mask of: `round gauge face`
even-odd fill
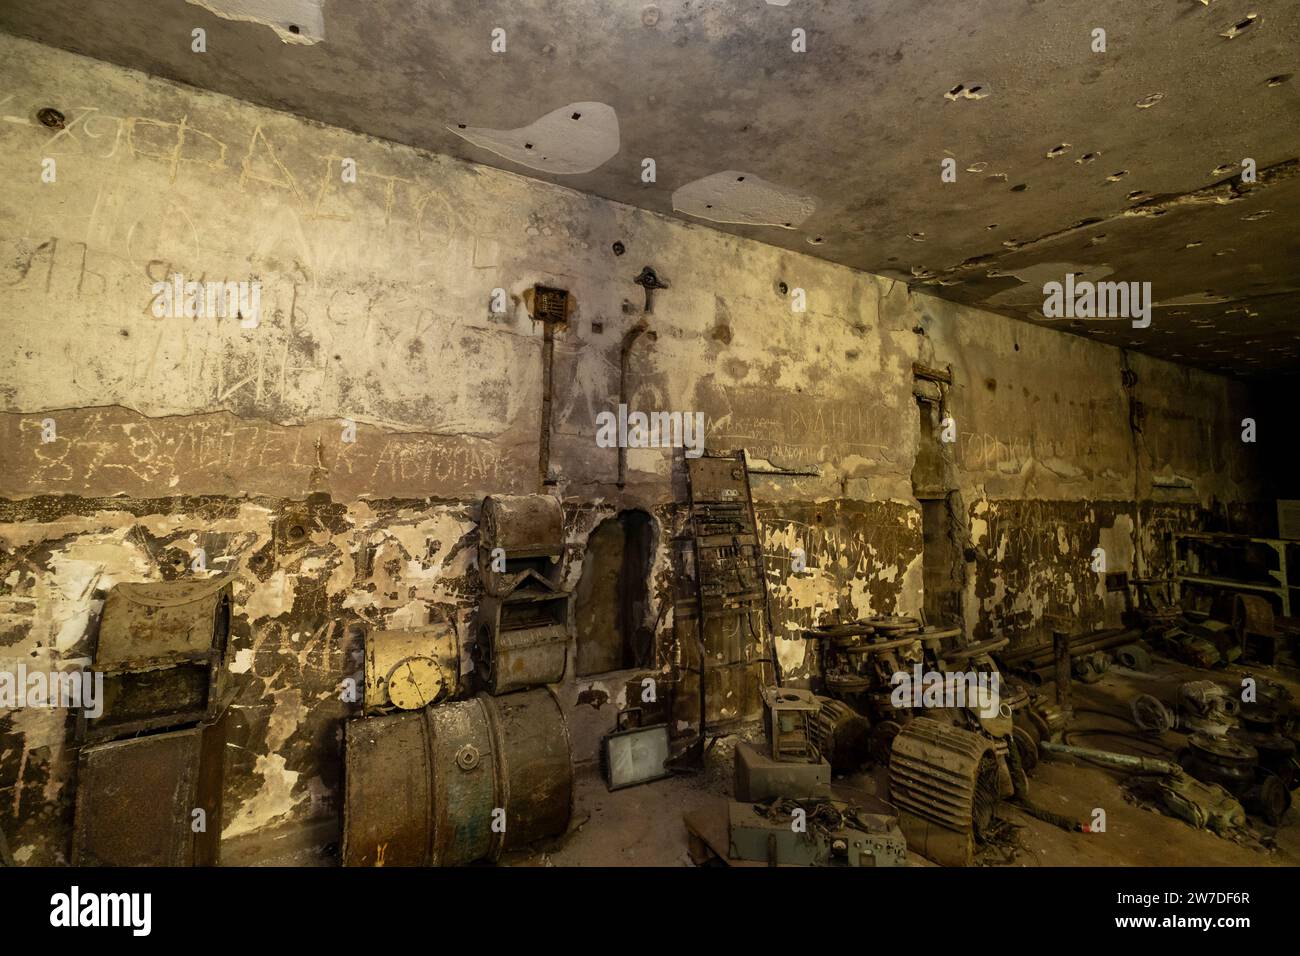
[[[443,696],[446,688],[441,669],[433,659],[426,657],[409,657],[397,664],[388,676],[388,696],[393,705],[404,710],[416,710],[435,702]]]

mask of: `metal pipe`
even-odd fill
[[[625,333],[621,343],[620,357],[619,405],[625,407],[628,399],[628,386],[627,382],[630,350],[639,337],[649,329],[648,319],[643,315],[641,319]],[[617,451],[618,472],[617,477],[617,487],[621,489],[625,487],[627,450],[624,442],[619,441]],[[651,339],[655,338],[655,333],[649,332]]]
[[[1179,775],[1183,771],[1177,764],[1156,758],[1055,743],[1048,741],[1040,741],[1039,746],[1040,751],[1069,755],[1092,760],[1119,768],[1170,775]]]
[[[1071,695],[1070,646],[1070,634],[1060,631],[1053,631],[1054,660],[1055,664],[1056,702],[1067,716],[1072,712]]]

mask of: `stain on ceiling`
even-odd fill
[[[1248,378],[1293,373],[1300,350],[1300,7],[1294,0],[786,0],[486,0],[452,5],[432,0],[12,0],[0,7],[0,30],[353,130],[512,171],[911,283],[914,289],[1189,364]],[[1143,329],[1126,318],[1045,318],[1043,284],[1079,280],[1151,284],[1151,322]],[[207,53],[191,52],[191,30],[206,30]],[[1254,182],[1243,181],[1243,160],[1253,160]]]

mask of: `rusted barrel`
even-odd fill
[[[496,860],[502,852],[566,830],[572,808],[573,778],[569,733],[558,702],[549,688],[497,697],[485,695],[414,712],[349,721],[346,736],[344,865],[354,866],[456,866],[480,860]]]

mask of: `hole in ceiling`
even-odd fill
[[[620,241],[615,241],[612,245],[612,251],[617,256],[623,255],[625,251],[625,245]]]
[[[1280,74],[1270,77],[1266,81],[1266,86],[1271,87],[1277,87],[1287,82],[1295,75],[1291,73],[1286,73],[1284,74]]]
[[[995,224],[990,224],[986,226],[987,231],[988,230],[992,230],[998,228],[998,224],[994,223]]]
[[[1273,210],[1269,209],[1265,209],[1242,217],[1242,221],[1251,222],[1261,220],[1273,214]]]
[[[1238,169],[1237,164],[1229,163],[1218,165],[1211,173],[1211,175],[1219,176],[1223,176]]]
[[[824,238],[820,236],[812,237],[807,240],[809,244],[818,245],[824,243]]]
[[[1011,191],[1016,192],[1022,192],[1028,190],[1028,185],[1024,183],[1020,183],[1011,187]]]
[[[1065,154],[1072,148],[1070,143],[1062,143],[1052,148],[1045,154],[1047,158],[1055,158]]]
[[[1157,92],[1148,95],[1140,100],[1135,104],[1138,109],[1147,109],[1152,107],[1165,98],[1163,93]]]
[[[1100,156],[1100,152],[1090,152],[1082,155],[1079,159],[1075,160],[1075,165],[1080,165],[1090,163],[1096,160]]]
[[[965,171],[972,173],[977,173],[984,172],[988,166],[987,162],[982,161],[978,161],[967,167]]]
[[[290,24],[288,27],[289,32],[295,35],[301,34],[300,28],[295,24]]]
[[[571,119],[575,121],[581,118],[581,112],[575,112],[571,114]]]
[[[1133,190],[1127,194],[1126,198],[1130,201],[1139,201],[1137,200],[1148,198],[1149,194],[1141,190]]]
[[[1107,182],[1117,182],[1128,174],[1128,170],[1120,170],[1107,177]]]
[[[923,232],[914,232],[907,235],[909,239],[916,242],[924,242],[926,239],[926,234]]]
[[[1245,18],[1230,27],[1219,35],[1227,39],[1232,39],[1238,36],[1255,23],[1258,19],[1258,14],[1251,12]]]

